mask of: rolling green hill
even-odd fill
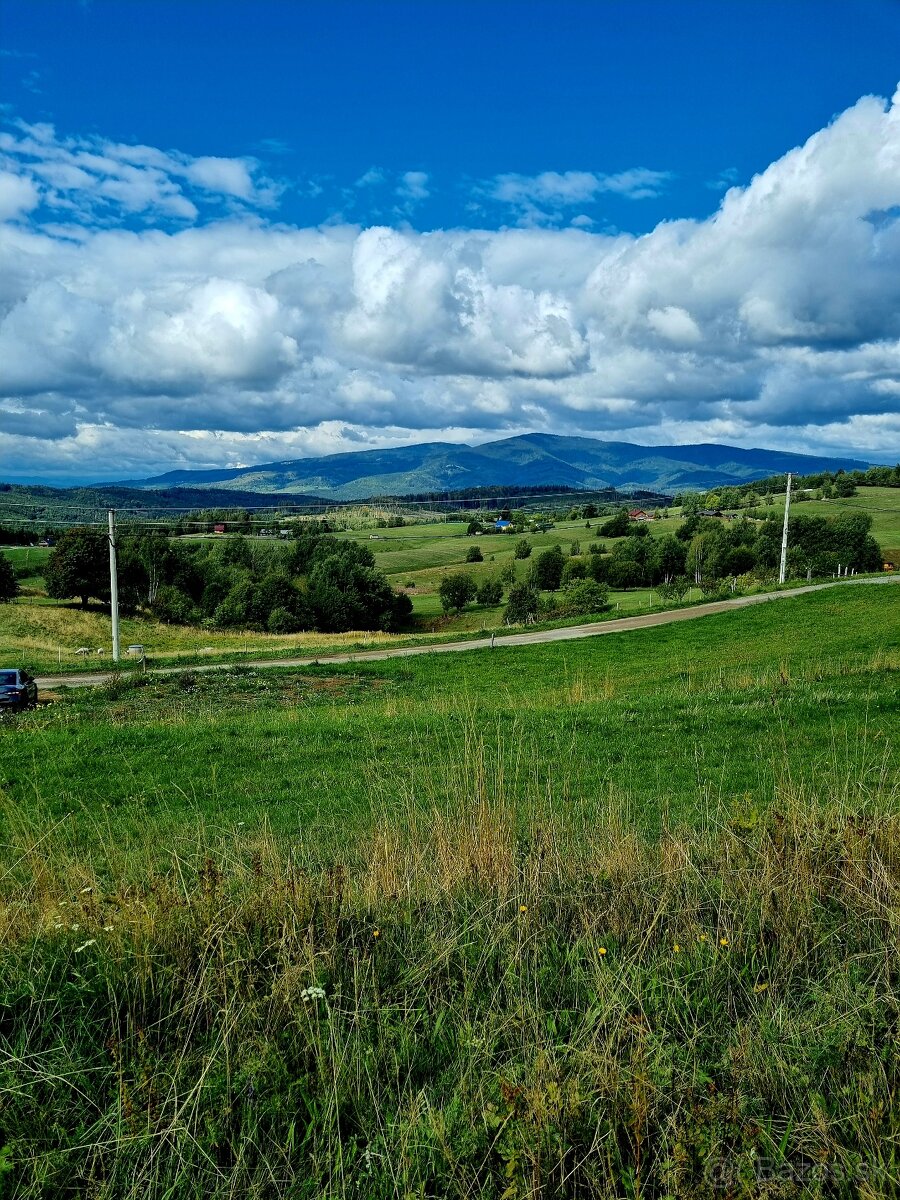
[[[804,472],[864,468],[867,464],[844,458],[824,458],[766,450],[714,445],[644,447],[627,443],[533,433],[474,446],[432,443],[392,449],[354,452],[240,468],[199,471],[173,471],[148,479],[126,481],[129,488],[212,487],[274,493],[306,491],[334,499],[351,499],[478,486],[566,485],[581,488],[642,488],[667,492],[741,484],[785,471]]]

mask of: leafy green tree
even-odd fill
[[[510,559],[501,569],[499,575],[501,582],[507,585],[515,584],[517,577],[515,562]]]
[[[611,586],[619,590],[628,590],[633,587],[639,586],[643,581],[643,570],[639,563],[632,559],[624,557],[612,557],[609,566],[608,579]]]
[[[700,493],[694,492],[688,492],[683,494],[680,498],[683,516],[687,517],[698,512],[704,507],[703,498]]]
[[[554,591],[558,589],[561,583],[565,560],[560,546],[556,545],[538,555],[532,567],[531,576],[531,581],[535,587],[544,590]]]
[[[227,537],[220,543],[219,548],[221,561],[226,565],[250,568],[252,564],[251,547],[246,537],[240,535]]]
[[[44,572],[47,594],[52,598],[62,599],[79,598],[83,609],[87,608],[90,597],[106,601],[109,597],[109,565],[107,536],[93,529],[83,528],[72,528],[63,533],[48,559]]]
[[[575,540],[570,544],[569,553],[571,557],[578,557],[582,553],[579,541]]]
[[[388,631],[400,627],[411,610],[411,602],[407,594],[394,592],[385,576],[370,566],[365,566],[351,554],[330,554],[315,564],[307,579],[308,594],[317,629],[327,632],[339,632],[352,629]]]
[[[589,561],[584,557],[574,558],[570,558],[565,562],[561,580],[562,586],[566,587],[570,584],[578,580],[586,578],[589,573]]]
[[[215,608],[214,619],[216,624],[224,627],[244,629],[249,628],[253,623],[254,583],[249,577],[241,577],[234,584],[223,601]]]
[[[529,558],[532,552],[531,544],[525,538],[521,538],[515,543],[514,552],[514,558],[518,560],[523,560]]]
[[[643,572],[648,570],[654,547],[654,540],[646,540],[637,533],[633,533],[614,547],[612,556],[614,560],[627,559],[634,561],[640,566]]]
[[[599,553],[590,555],[587,565],[587,575],[595,581],[599,583],[608,582],[610,565],[612,560]]]
[[[756,564],[756,557],[752,549],[746,546],[726,546],[716,560],[715,569],[717,577],[736,576],[752,571]]]
[[[12,564],[4,554],[0,553],[0,603],[12,601],[19,593],[19,584]]]
[[[313,624],[312,616],[304,596],[295,586],[287,574],[277,571],[269,571],[254,587],[248,607],[247,616],[252,627],[262,630],[270,628],[270,620],[272,612],[278,609],[289,613],[294,623],[294,630],[282,629],[278,632],[291,632],[301,629],[311,628]]]
[[[178,624],[187,625],[196,623],[199,615],[189,596],[171,584],[163,584],[157,590],[151,610],[154,616],[159,620],[169,624]]]
[[[498,605],[501,601],[503,597],[503,585],[499,578],[490,578],[483,581],[479,587],[477,593],[477,600],[480,605],[491,607]]]
[[[597,536],[613,538],[627,536],[630,530],[631,523],[627,509],[621,508],[614,516],[598,527]]]
[[[172,549],[168,537],[154,532],[136,534],[126,534],[117,538],[117,561],[120,605],[131,611],[141,606],[152,606],[159,587],[174,575],[176,554]]]
[[[705,532],[697,534],[693,537],[688,548],[685,565],[688,573],[693,576],[695,583],[699,585],[703,580],[705,573],[706,562],[711,546],[712,534]]]
[[[654,543],[650,561],[652,576],[655,581],[670,582],[674,577],[684,572],[686,553],[685,543],[672,534],[667,534]]]
[[[484,557],[480,547],[476,545],[474,545],[468,548],[465,561],[469,563],[483,562]]]
[[[505,614],[505,623],[510,624],[523,624],[533,622],[538,612],[540,601],[539,593],[527,583],[516,584],[510,591]]]
[[[465,573],[459,572],[446,575],[442,580],[439,589],[439,595],[444,612],[452,612],[460,613],[466,605],[476,598],[477,588],[472,576]]]

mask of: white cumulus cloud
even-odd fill
[[[180,465],[219,465],[447,437],[456,441],[535,428],[652,442],[713,440],[896,459],[900,442],[900,102],[866,97],[742,187],[732,186],[710,219],[667,221],[643,236],[594,234],[584,228],[418,231],[339,224],[307,229],[267,223],[260,213],[277,192],[252,160],[191,156],[97,139],[60,138],[50,126],[18,126],[0,140],[0,458],[21,476],[125,477]],[[520,210],[573,210],[604,191],[634,196],[665,185],[660,173],[637,171],[605,176],[585,172],[499,177],[496,197]],[[431,186],[423,173],[409,172],[396,184],[410,204],[424,199]],[[149,227],[126,228],[123,214],[147,216]]]

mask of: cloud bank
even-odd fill
[[[731,187],[710,219],[667,221],[642,237],[548,228],[459,229],[431,232],[340,224],[300,229],[272,221],[279,190],[255,160],[199,157],[90,139],[59,138],[50,126],[20,126],[0,137],[0,476],[117,478],[180,466],[220,466],[432,439],[467,440],[537,429],[656,443],[711,440],[888,458],[900,458],[900,92],[891,103],[867,96],[741,188]],[[661,172],[635,171],[606,176],[586,172],[498,177],[491,186],[512,207],[575,205],[605,189],[636,196],[665,186]],[[413,203],[431,187],[423,172],[408,172],[397,195]]]

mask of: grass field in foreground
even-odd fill
[[[262,820],[279,833],[318,837],[331,828],[340,836],[371,817],[373,797],[434,796],[454,790],[445,764],[460,761],[471,738],[493,747],[506,763],[505,785],[513,796],[527,793],[538,771],[552,792],[584,804],[629,803],[639,827],[656,831],[664,818],[679,820],[768,800],[776,779],[825,780],[833,770],[869,780],[871,772],[897,768],[887,755],[898,710],[895,670],[900,649],[900,605],[890,586],[827,591],[693,622],[581,642],[408,659],[292,673],[273,670],[158,680],[82,694],[16,721],[0,738],[0,788],[53,821],[65,814],[85,838],[115,828],[116,838],[143,837],[156,822],[170,832],[198,819],[256,827]]]
[[[0,725],[0,1181],[9,1197],[366,1197],[679,1197],[887,1197],[900,1183],[897,930],[900,875],[897,749],[900,610],[892,588],[858,586],[608,639],[307,671],[178,678],[88,692]]]

